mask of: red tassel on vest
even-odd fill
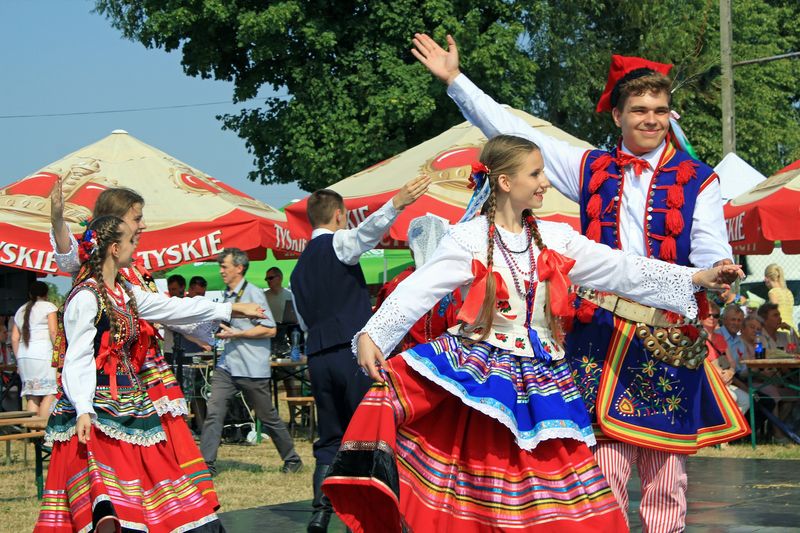
[[[605,170],[611,163],[613,159],[610,153],[606,152],[599,156],[590,166],[590,170],[593,172],[600,170]]]
[[[677,255],[676,242],[673,236],[666,236],[662,242],[660,249],[659,258],[665,261],[671,262],[675,261]]]
[[[667,188],[667,193],[666,202],[668,207],[673,208],[679,209],[683,207],[685,201],[682,186],[678,185],[673,185]]]
[[[592,219],[599,218],[602,207],[602,197],[598,194],[593,194],[590,198],[587,204],[586,211],[587,215]]]
[[[599,218],[593,218],[589,223],[586,232],[586,237],[596,242],[600,242],[601,236],[601,226]]]
[[[678,209],[672,208],[667,211],[665,219],[666,233],[669,235],[678,235],[684,230],[684,220],[681,213]]]
[[[598,306],[590,301],[583,299],[576,311],[576,318],[582,323],[587,324],[591,322],[593,318],[594,313]]]
[[[696,173],[696,169],[699,165],[690,160],[685,160],[678,164],[676,176],[676,183],[682,186],[686,184],[691,179],[695,177]]]
[[[600,170],[593,173],[589,183],[589,192],[594,194],[611,175],[605,170]]]

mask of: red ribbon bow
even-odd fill
[[[637,177],[642,174],[643,170],[651,168],[649,163],[645,160],[624,152],[618,151],[616,159],[617,166],[624,167],[631,165],[633,165],[634,172]]]
[[[549,281],[549,288],[551,312],[556,316],[563,317],[571,317],[573,313],[568,291],[571,282],[568,276],[569,272],[575,264],[575,260],[564,256],[546,247],[540,254],[538,260],[538,276],[541,281]]]
[[[462,321],[468,324],[474,325],[480,313],[484,301],[489,271],[483,263],[477,260],[473,260],[471,265],[474,279],[467,296],[463,303],[457,318]],[[508,289],[500,274],[492,270],[491,274],[495,277],[496,287],[496,298],[500,300],[507,300],[509,297]]]
[[[488,174],[490,171],[488,167],[480,161],[472,162],[471,169],[471,173],[469,177],[469,181],[468,186],[469,189],[474,189],[476,186],[475,174]]]
[[[110,332],[106,331],[101,338],[101,342],[95,362],[97,370],[103,370],[104,373],[109,376],[109,383],[112,399],[118,400],[117,381],[117,367],[120,360],[118,346],[112,346],[109,340],[110,336]]]

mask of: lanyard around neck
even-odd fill
[[[245,280],[241,288],[237,291],[234,303],[239,303],[240,300],[248,284],[248,280]],[[226,295],[226,301],[228,297]]]

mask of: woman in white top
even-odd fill
[[[20,395],[27,399],[27,410],[36,412],[40,416],[47,416],[56,392],[56,370],[51,364],[53,347],[57,326],[57,307],[47,300],[48,285],[36,280],[29,289],[29,301],[16,312],[12,327],[12,348],[15,355],[22,384]]]
[[[504,531],[626,531],[628,526],[588,447],[595,444],[589,417],[564,356],[561,320],[572,312],[568,290],[571,283],[613,292],[693,318],[697,314],[696,285],[719,288],[725,275],[741,275],[735,266],[700,271],[636,256],[591,241],[564,224],[536,222],[530,210],[540,208],[549,185],[539,147],[526,139],[501,135],[487,142],[471,179],[476,191],[463,220],[445,235],[432,258],[399,285],[353,341],[359,363],[375,381],[353,417],[322,488],[347,526],[357,531]],[[463,323],[431,343],[421,344],[385,360],[413,324],[439,300],[459,287],[465,295],[459,318]],[[485,215],[471,218],[482,205]]]
[[[119,217],[103,216],[92,221],[79,246],[83,253],[83,265],[64,306],[64,328],[67,344],[61,383],[63,390],[50,415],[45,433],[45,441],[53,445],[41,511],[34,531],[94,531],[102,533],[115,531],[184,532],[210,533],[223,530],[215,513],[214,503],[205,498],[195,478],[188,476],[170,440],[175,435],[164,428],[173,418],[160,416],[147,389],[145,378],[150,369],[145,364],[150,346],[150,336],[142,333],[149,328],[149,320],[169,325],[213,320],[228,321],[234,312],[255,318],[263,318],[263,310],[253,303],[215,303],[204,299],[172,298],[146,291],[131,283],[121,274],[120,269],[130,266],[135,248],[134,230]]]

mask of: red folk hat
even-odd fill
[[[596,109],[597,113],[609,111],[615,106],[618,98],[618,88],[622,82],[626,82],[648,74],[654,72],[658,72],[662,74],[667,75],[673,66],[672,64],[666,64],[654,62],[637,57],[630,57],[618,55],[612,55],[612,59],[609,71],[608,78],[605,88],[598,102]]]

